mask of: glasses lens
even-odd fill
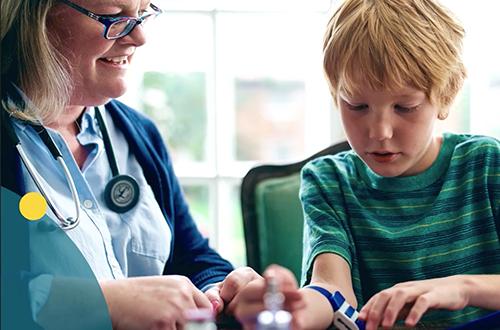
[[[155,13],[146,13],[145,15],[141,17],[141,20],[143,24],[156,17],[158,15]]]
[[[119,21],[114,23],[110,25],[108,30],[107,33],[107,38],[112,39],[114,39],[122,37],[126,35],[135,27],[136,23],[136,21],[132,19],[128,19],[128,20]]]

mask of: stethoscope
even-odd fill
[[[38,189],[46,200],[48,205],[59,221],[61,229],[69,230],[78,226],[80,219],[80,199],[73,179],[64,160],[60,151],[45,127],[39,124],[26,123],[33,127],[54,158],[62,168],[70,189],[76,213],[74,217],[65,217],[56,206],[52,199],[42,185],[42,181],[33,164],[28,158],[12,125],[12,122],[7,118],[7,111],[1,110],[7,134],[9,138],[13,141],[16,148],[23,163]],[[112,172],[112,179],[106,184],[104,192],[104,199],[108,208],[118,213],[123,213],[129,211],[138,203],[140,192],[139,186],[135,178],[129,175],[120,174],[110,138],[105,123],[98,107],[95,107],[95,116],[100,127],[106,153]]]

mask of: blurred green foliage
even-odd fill
[[[206,157],[206,142],[207,122],[206,81],[205,74],[200,72],[184,73],[180,74],[157,72],[147,72],[143,74],[142,107],[147,115],[153,118],[160,129],[174,155],[181,154],[193,161],[203,161]]]

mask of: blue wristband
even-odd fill
[[[210,289],[214,287],[215,287],[219,286],[220,282],[215,282],[217,283],[211,283],[206,285],[199,290],[202,291],[204,293]]]
[[[350,305],[339,291],[335,291],[333,294],[329,291],[321,287],[313,285],[309,285],[304,287],[305,288],[313,289],[323,295],[329,302],[333,310],[334,316],[334,324],[338,329],[347,330],[364,330],[365,326],[364,322],[358,318],[358,312]]]

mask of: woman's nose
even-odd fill
[[[146,34],[142,25],[138,23],[133,29],[130,33],[122,38],[121,39],[122,42],[131,43],[136,47],[140,47],[146,43]]]

